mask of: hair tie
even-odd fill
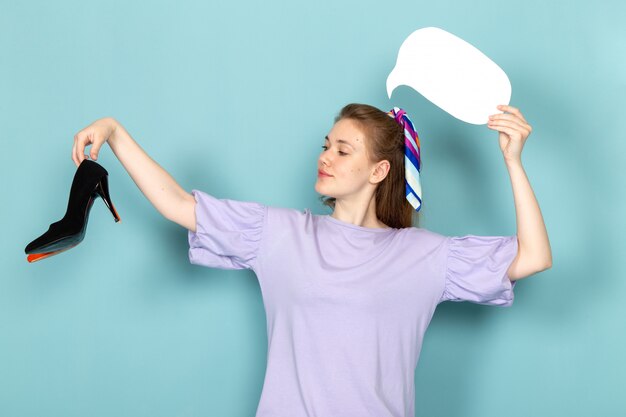
[[[421,162],[420,153],[420,140],[412,122],[407,115],[405,110],[395,107],[386,114],[395,119],[397,123],[401,125],[404,131],[405,157],[405,175],[406,197],[410,204],[414,207],[417,212],[421,209],[422,194],[420,179]]]

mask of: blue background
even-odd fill
[[[402,41],[418,27],[438,26],[472,43],[503,68],[512,82],[512,105],[520,108],[534,129],[521,157],[545,219],[553,252],[553,268],[519,282],[511,309],[464,303],[440,304],[427,333],[416,375],[416,416],[626,416],[625,378],[626,314],[624,268],[618,261],[625,248],[620,233],[625,230],[622,105],[626,90],[625,3],[616,1],[433,2],[329,1],[218,2],[2,1],[0,16],[0,173],[2,178],[0,312],[0,416],[253,416],[257,407],[265,372],[267,341],[263,303],[255,273],[204,268],[188,263],[187,230],[163,218],[138,189],[106,144],[97,159],[109,172],[110,195],[123,221],[117,224],[100,200],[92,209],[86,239],[74,249],[33,264],[27,263],[23,247],[64,215],[75,167],[70,157],[74,134],[105,115],[116,118],[145,150],[188,191],[195,187],[216,196],[328,213],[315,192],[317,158],[336,113],[348,102],[365,102],[386,110],[395,105],[406,109],[416,125],[422,142],[423,227],[447,235],[507,235],[517,233],[510,182],[494,130],[457,121],[408,87],[399,87],[389,101],[384,85]]]

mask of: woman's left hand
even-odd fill
[[[489,116],[488,128],[499,131],[499,144],[505,160],[521,160],[521,152],[526,140],[532,131],[532,127],[527,122],[519,110],[514,107],[506,105],[498,105],[498,109],[508,113],[496,114]]]

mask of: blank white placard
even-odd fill
[[[500,104],[509,104],[511,95],[511,84],[505,72],[496,64],[478,49],[464,40],[442,29],[434,27],[427,27],[415,31],[401,44],[395,67],[387,78],[387,92],[390,99],[395,88],[401,85],[409,86],[446,112],[463,121],[474,124],[487,124],[489,115],[503,113],[495,107]]]

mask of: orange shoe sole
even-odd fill
[[[69,247],[57,251],[38,253],[34,254],[30,254],[27,256],[27,260],[30,264],[31,263],[50,257],[58,254],[68,250],[78,245],[79,244],[76,244]]]

